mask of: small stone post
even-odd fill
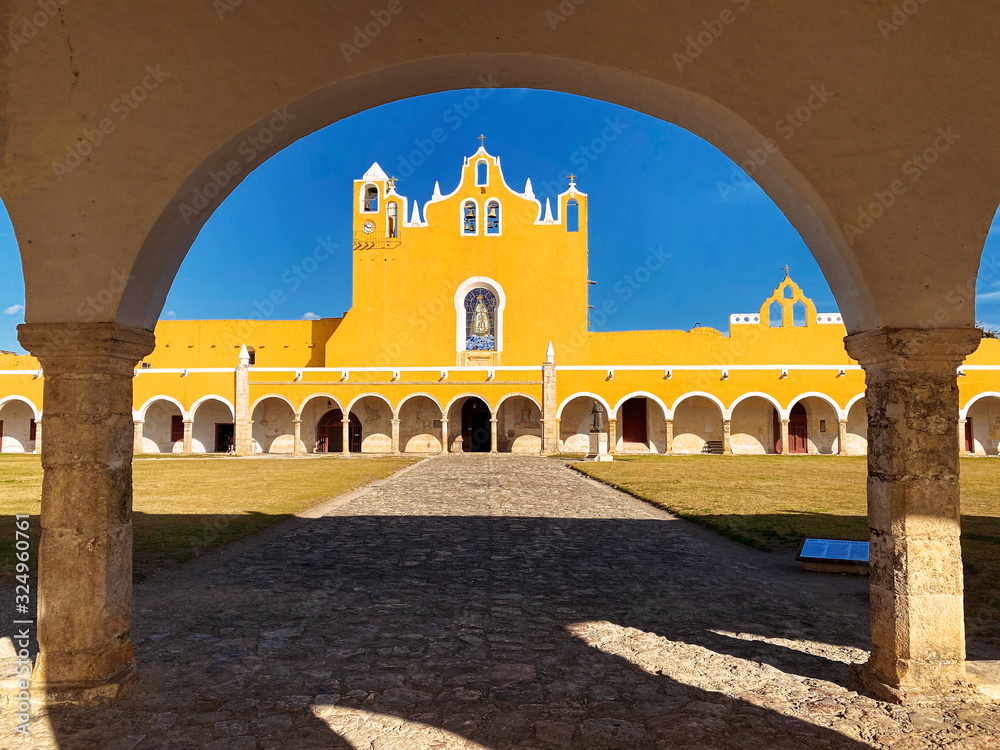
[[[252,435],[252,426],[249,410],[249,352],[244,344],[240,352],[238,365],[235,372],[235,451],[237,455],[248,456],[253,454]]]
[[[731,419],[723,419],[723,455],[732,455],[731,444]]]
[[[847,429],[848,421],[843,419],[839,420],[838,443],[838,454],[842,456],[847,456]]]
[[[301,419],[300,415],[295,415],[293,419],[293,432],[294,436],[293,451],[293,455],[302,455],[301,430],[302,419]]]
[[[36,431],[35,444],[33,453],[39,455],[42,453],[42,421],[40,415],[36,422]]]
[[[958,447],[960,456],[966,456],[970,455],[965,439],[967,420],[965,419],[959,419],[957,424],[958,428]]]
[[[498,447],[497,424],[497,418],[490,418],[490,435],[491,439],[490,448],[490,453],[498,453]]]
[[[673,422],[672,418],[665,418],[665,455],[672,455],[673,451]]]
[[[542,454],[550,454],[559,451],[559,420],[555,417],[558,409],[557,398],[557,368],[555,362],[553,345],[550,340],[546,353],[546,358],[543,369],[542,428]]]
[[[193,430],[193,420],[183,420],[183,437],[182,450],[184,454],[191,454],[193,450],[192,440]]]
[[[441,419],[441,454],[448,454],[448,424],[449,420],[445,417]]]
[[[781,451],[782,455],[789,455],[790,448],[789,435],[789,419],[781,419]]]
[[[391,420],[391,452],[394,454],[398,454],[400,450],[399,446],[400,422],[399,418],[393,417]]]
[[[866,405],[868,417],[868,519],[871,535],[870,558],[871,656],[859,673],[864,685],[882,699],[907,703],[944,698],[947,693],[965,688],[965,645],[960,524],[959,460],[956,448],[959,402],[957,367],[977,347],[982,331],[971,329],[881,329],[845,337],[848,353],[862,365],[866,374]]]
[[[350,433],[349,414],[345,413],[344,412],[342,420],[342,455],[350,455]]]
[[[613,418],[612,419],[609,413],[608,424],[608,452],[612,454],[617,453],[616,446],[617,448],[617,420]]]
[[[144,438],[143,436],[144,420],[134,420],[133,441],[133,455],[141,454],[143,450],[143,442]]]
[[[154,338],[151,332],[112,323],[19,325],[19,341],[45,368],[44,397],[47,434],[42,454],[41,540],[38,555],[38,586],[37,637],[40,649],[32,679],[32,690],[47,703],[88,703],[115,700],[136,680],[135,658],[130,638],[132,594],[132,526],[133,368],[154,349]]]

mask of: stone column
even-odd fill
[[[842,456],[847,456],[847,427],[848,423],[847,420],[839,420],[838,447],[838,454]]]
[[[249,355],[244,345],[241,350],[239,362],[235,372],[235,454],[242,456],[253,456],[252,427],[251,416],[249,410]]]
[[[672,444],[673,440],[673,422],[672,418],[667,418],[665,421],[665,454],[670,455],[673,453],[673,448]]]
[[[966,456],[970,455],[966,445],[965,436],[967,421],[966,419],[959,419],[957,423],[958,431],[958,447],[960,456]]]
[[[350,455],[350,433],[349,414],[344,413],[342,421],[342,455]]]
[[[872,654],[859,673],[864,684],[882,699],[904,702],[939,699],[952,690],[965,687],[965,651],[962,566],[960,546],[959,463],[955,449],[959,397],[956,368],[977,346],[982,332],[972,329],[883,329],[845,337],[848,352],[866,371],[868,428],[868,520],[871,534],[870,579]]]
[[[143,434],[144,420],[135,420],[133,424],[133,454],[141,454],[143,447]]]
[[[723,455],[732,455],[731,444],[731,419],[723,419]]]
[[[556,417],[558,407],[557,400],[557,370],[554,358],[554,349],[551,341],[546,354],[546,361],[543,365],[543,391],[541,420],[542,424],[542,453],[550,454],[559,451],[559,440],[558,421]]]
[[[293,419],[293,430],[294,436],[293,455],[302,455],[301,437],[301,425],[302,421],[300,416],[296,415]]]
[[[192,443],[193,425],[193,420],[183,420],[183,437],[182,450],[184,454],[191,454],[193,449]]]
[[[613,454],[616,453],[617,439],[617,420],[609,417],[608,422],[608,452]]]
[[[491,418],[490,421],[491,441],[490,453],[498,453],[497,418]]]
[[[782,455],[788,455],[790,447],[789,440],[789,419],[781,419],[781,451]]]
[[[73,324],[26,324],[19,326],[19,340],[45,369],[44,397],[47,434],[42,454],[41,538],[38,557],[38,641],[40,649],[31,686],[49,703],[113,701],[136,680],[135,659],[130,637],[132,586],[132,515],[133,368],[154,349],[153,333],[111,323]]]
[[[441,418],[441,454],[448,454],[448,418]]]
[[[400,453],[399,444],[399,434],[400,420],[394,416],[391,421],[391,453],[396,454]]]
[[[36,437],[35,441],[34,454],[41,454],[42,450],[42,422],[41,418],[36,420]]]
[[[554,431],[554,441],[553,445],[556,452],[561,452],[562,448],[561,429],[561,418],[553,419],[555,424]]]

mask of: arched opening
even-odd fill
[[[594,424],[594,408],[596,403],[601,407],[603,431],[608,433],[610,416],[614,412],[607,403],[591,392],[572,395],[559,406],[559,448],[561,452],[585,454],[590,453],[590,434]]]
[[[462,233],[465,235],[478,235],[478,207],[475,201],[469,200],[462,204]]]
[[[488,186],[488,163],[484,160],[479,160],[476,165],[476,186]]]
[[[868,450],[868,441],[867,437],[868,427],[868,420],[865,399],[861,398],[852,404],[847,413],[846,436],[846,451],[848,455],[855,455],[859,456],[866,455]]]
[[[578,201],[574,199],[570,199],[566,205],[566,228],[567,232],[579,232],[579,205]]]
[[[615,451],[621,453],[661,453],[665,451],[666,435],[665,411],[656,399],[642,395],[636,395],[622,402],[616,411],[616,420],[617,430]]]
[[[372,395],[365,395],[354,400],[350,406],[351,418],[358,417],[361,427],[361,453],[390,453],[392,449],[392,429],[393,409],[384,397]]]
[[[692,396],[686,398],[673,408],[673,437],[672,448],[674,453],[683,454],[722,454],[724,449],[723,426],[723,414],[719,405],[712,400],[703,396]]]
[[[434,399],[423,395],[417,395],[409,398],[401,404],[398,410],[400,451],[406,453],[441,453],[442,409]]]
[[[454,402],[448,413],[455,415],[449,419],[450,431],[455,434],[451,440],[451,452],[489,452],[491,448],[491,426],[492,412],[486,401],[476,396],[470,396],[458,400]]]
[[[489,200],[486,206],[486,235],[499,236],[501,233],[501,209],[500,202],[496,200]]]
[[[806,396],[798,401],[791,409],[789,415],[789,445],[791,453],[803,453],[829,455],[837,454],[839,447],[839,413],[832,403],[817,396]]]
[[[497,411],[497,421],[498,451],[505,453],[536,454],[542,450],[542,435],[541,408],[536,400],[527,396],[516,395],[504,399]]]
[[[793,326],[798,327],[804,327],[808,324],[807,317],[807,312],[805,304],[800,300],[792,304],[792,312]],[[787,287],[785,291],[789,291]]]
[[[394,239],[399,237],[399,226],[398,222],[399,212],[399,204],[395,201],[390,201],[387,205],[387,237]]]
[[[151,454],[170,453],[183,453],[184,433],[184,414],[178,405],[168,399],[155,399],[146,405],[141,415],[142,431],[141,453]]]
[[[807,454],[809,450],[809,440],[808,417],[805,406],[799,401],[790,409],[788,421],[788,453],[793,454]]]
[[[12,398],[4,401],[0,406],[0,453],[34,453],[37,429],[35,411],[32,405],[25,400],[18,398]]]
[[[997,456],[1000,452],[1000,397],[992,396],[985,396],[976,400],[967,410],[965,420],[965,432],[963,436],[966,452],[972,455],[987,456]]]
[[[252,411],[252,433],[254,453],[290,454],[294,452],[294,423],[295,413],[293,407],[285,399],[276,397],[266,397],[259,401]]]
[[[343,412],[339,408],[327,411],[318,421],[316,430],[315,453],[340,453],[344,452]],[[362,435],[361,422],[352,412],[348,419],[348,453],[361,453]]]
[[[362,192],[362,201],[361,212],[366,213],[377,213],[379,209],[379,190],[377,186],[373,185],[366,185]]]
[[[780,302],[774,300],[768,307],[768,318],[770,327],[783,327],[783,308]]]
[[[235,451],[235,424],[233,411],[229,404],[220,399],[207,398],[195,407],[192,413],[192,434],[191,449],[193,453],[228,453]]]
[[[780,452],[780,419],[777,420],[777,430],[775,424],[777,411],[773,402],[761,396],[750,396],[741,400],[732,408],[731,419],[731,450],[734,455],[757,455],[774,454]]]

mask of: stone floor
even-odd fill
[[[225,556],[152,579],[137,587],[134,637],[142,680],[116,707],[52,710],[33,719],[31,738],[16,735],[5,713],[0,747],[121,750],[156,748],[227,750],[294,748],[419,749],[486,748],[691,748],[1000,748],[1000,709],[961,704],[913,710],[879,703],[850,690],[849,664],[864,661],[867,630],[865,580],[800,573],[787,555],[766,555],[714,536],[543,458],[472,455],[435,458],[239,557]]]

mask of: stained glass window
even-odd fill
[[[466,295],[464,305],[466,316],[466,351],[494,351],[496,347],[496,318],[497,302],[495,294],[487,288],[481,287],[472,290]]]

